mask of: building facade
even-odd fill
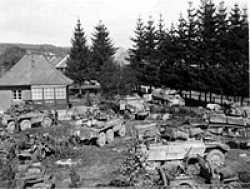
[[[14,101],[19,100],[30,101],[37,105],[47,107],[62,108],[67,106],[68,102],[68,86],[72,84],[72,80],[68,78],[59,71],[48,62],[46,58],[43,55],[31,54],[26,55],[7,72],[0,79],[0,110],[5,111]]]

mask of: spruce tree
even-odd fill
[[[157,38],[157,34],[152,17],[150,17],[145,28],[144,38],[145,42],[145,60],[150,62],[152,60],[155,58],[156,54]]]
[[[189,2],[189,7],[187,11],[188,12],[187,27],[187,54],[186,61],[189,66],[192,64],[197,64],[197,47],[196,49],[197,43],[197,24],[196,15],[197,15],[194,8],[192,6],[192,2]]]
[[[147,23],[145,30],[145,35],[144,40],[145,38],[145,49],[144,68],[144,74],[143,72],[144,80],[144,84],[149,86],[151,86],[149,87],[158,85],[159,73],[159,68],[160,68],[158,59],[157,58],[157,33],[152,17],[150,17]]]
[[[194,2],[190,1],[188,2],[189,6],[187,12],[187,21],[186,25],[187,29],[186,50],[185,67],[182,74],[184,77],[186,82],[184,82],[184,87],[186,90],[190,90],[194,89],[197,84],[197,79],[195,76],[197,75],[197,71],[192,67],[194,67],[199,64],[198,60],[199,54],[199,50],[197,47],[197,40],[198,36],[197,25],[198,25],[197,18],[197,13],[194,7],[193,8],[193,3]]]
[[[224,2],[220,2],[220,4],[218,10],[216,14],[216,35],[217,47],[217,52],[216,56],[218,65],[221,66],[225,65],[229,60],[228,59],[229,54],[228,47],[227,39],[228,37],[228,25],[227,14],[227,10],[224,5]]]
[[[158,47],[157,51],[158,50],[160,45],[164,40],[166,36],[165,25],[164,26],[164,21],[162,17],[162,14],[160,14],[159,18],[158,27],[156,32],[157,38],[157,49]]]
[[[162,14],[160,14],[159,18],[158,27],[156,32],[157,38],[157,48],[156,46],[157,52],[157,58],[159,62],[160,66],[164,60],[164,49],[162,49],[164,41],[166,37],[166,33],[165,28],[164,21],[162,17]]]
[[[217,83],[218,85],[217,78],[214,77],[216,74],[207,75],[217,69],[215,67],[217,63],[215,58],[216,48],[215,48],[217,44],[216,41],[216,35],[215,37],[216,27],[215,6],[212,0],[203,0],[200,8],[198,11],[199,30],[198,41],[198,46],[199,50],[198,54],[199,58],[198,60],[199,64],[198,77],[198,81],[197,90],[202,91],[204,91],[217,92],[218,88]]]
[[[98,25],[95,28],[95,32],[93,35],[92,39],[91,56],[91,62],[93,69],[95,73],[93,73],[94,78],[97,79],[100,75],[102,70],[102,66],[103,66],[105,62],[109,61],[116,52],[117,49],[114,46],[110,38],[108,29],[107,29],[105,25],[100,21]]]
[[[86,80],[89,80],[91,76],[89,74],[89,50],[87,45],[86,44],[86,39],[85,34],[81,25],[81,23],[79,19],[78,18],[73,37],[71,41],[72,42],[72,46],[70,50],[69,57],[67,61],[66,74],[68,76],[78,85],[79,89],[79,96],[81,97],[82,92],[81,87],[82,83]]]
[[[143,81],[143,70],[144,66],[143,61],[145,58],[145,44],[146,46],[145,39],[145,26],[143,21],[140,16],[137,20],[135,31],[134,30],[135,36],[132,38],[131,38],[133,45],[131,49],[129,49],[129,55],[131,70],[133,70],[136,77],[136,81],[135,85],[138,85],[142,83]]]
[[[183,17],[181,13],[178,22],[179,20],[177,27],[177,36],[176,43],[178,50],[177,52],[176,50],[176,54],[178,58],[176,59],[176,63],[181,64],[186,62],[187,48],[187,25],[186,21]]]

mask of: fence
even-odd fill
[[[187,99],[190,99],[206,103],[210,103],[223,104],[229,101],[243,105],[245,105],[245,106],[250,104],[250,102],[248,98],[244,98],[237,96],[233,96],[221,95],[213,93],[207,92],[208,93],[203,92],[193,91],[182,91],[182,96]]]

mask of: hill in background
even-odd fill
[[[39,53],[51,53],[55,54],[59,56],[63,56],[67,54],[69,50],[69,47],[60,47],[48,44],[30,44],[12,43],[0,43],[0,55],[4,54],[5,53],[7,49],[14,47],[18,47],[27,51]]]
[[[29,44],[9,43],[0,43],[0,77],[16,63],[22,58],[25,53],[29,52],[33,53],[37,53],[46,55],[50,58],[50,55],[57,57],[59,59],[65,57],[68,53],[70,49],[69,47],[60,47],[48,44]],[[123,66],[129,64],[128,58],[129,56],[128,52],[129,51],[124,48],[120,47],[114,56],[114,60],[121,66]]]

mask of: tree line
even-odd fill
[[[168,87],[181,90],[193,90],[205,92],[211,92],[219,94],[245,97],[249,96],[249,69],[248,26],[247,11],[245,8],[241,9],[236,3],[231,9],[225,7],[223,2],[216,5],[210,0],[202,0],[198,8],[194,8],[191,1],[187,12],[187,17],[180,16],[177,24],[172,24],[170,28],[166,28],[164,21],[161,15],[157,24],[155,24],[151,16],[146,23],[139,17],[137,21],[134,36],[131,40],[133,41],[133,45],[130,51],[130,66],[136,77],[134,84],[138,86],[142,85],[164,87]]]
[[[81,87],[84,81],[95,80],[99,81],[105,93],[109,93],[116,89],[115,83],[112,81],[118,79],[117,74],[118,68],[114,61],[113,55],[116,53],[117,48],[115,48],[113,43],[109,36],[109,32],[106,26],[100,21],[94,29],[95,30],[93,35],[91,38],[91,45],[88,45],[87,41],[87,37],[85,33],[79,19],[77,22],[73,35],[71,42],[72,42],[72,46],[70,50],[69,57],[67,61],[66,75],[73,79],[75,83],[79,85],[79,94],[81,97],[82,93]]]
[[[137,21],[134,35],[131,39],[134,45],[129,49],[129,57],[130,65],[120,67],[114,60],[113,56],[117,49],[110,38],[108,28],[101,21],[94,29],[94,33],[91,38],[91,45],[87,45],[87,37],[78,19],[72,39],[72,45],[67,65],[66,74],[76,82],[80,86],[86,80],[96,80],[100,82],[104,93],[108,94],[125,94],[129,93],[138,86],[145,85],[153,87],[168,87],[181,90],[192,90],[234,96],[240,96],[245,97],[249,96],[249,71],[248,61],[249,53],[248,42],[249,40],[247,11],[245,8],[241,8],[236,4],[230,9],[226,7],[223,2],[216,5],[210,0],[201,0],[199,7],[194,7],[190,1],[186,17],[180,16],[178,22],[167,28],[161,14],[157,23],[150,17],[146,22],[139,17]]]

